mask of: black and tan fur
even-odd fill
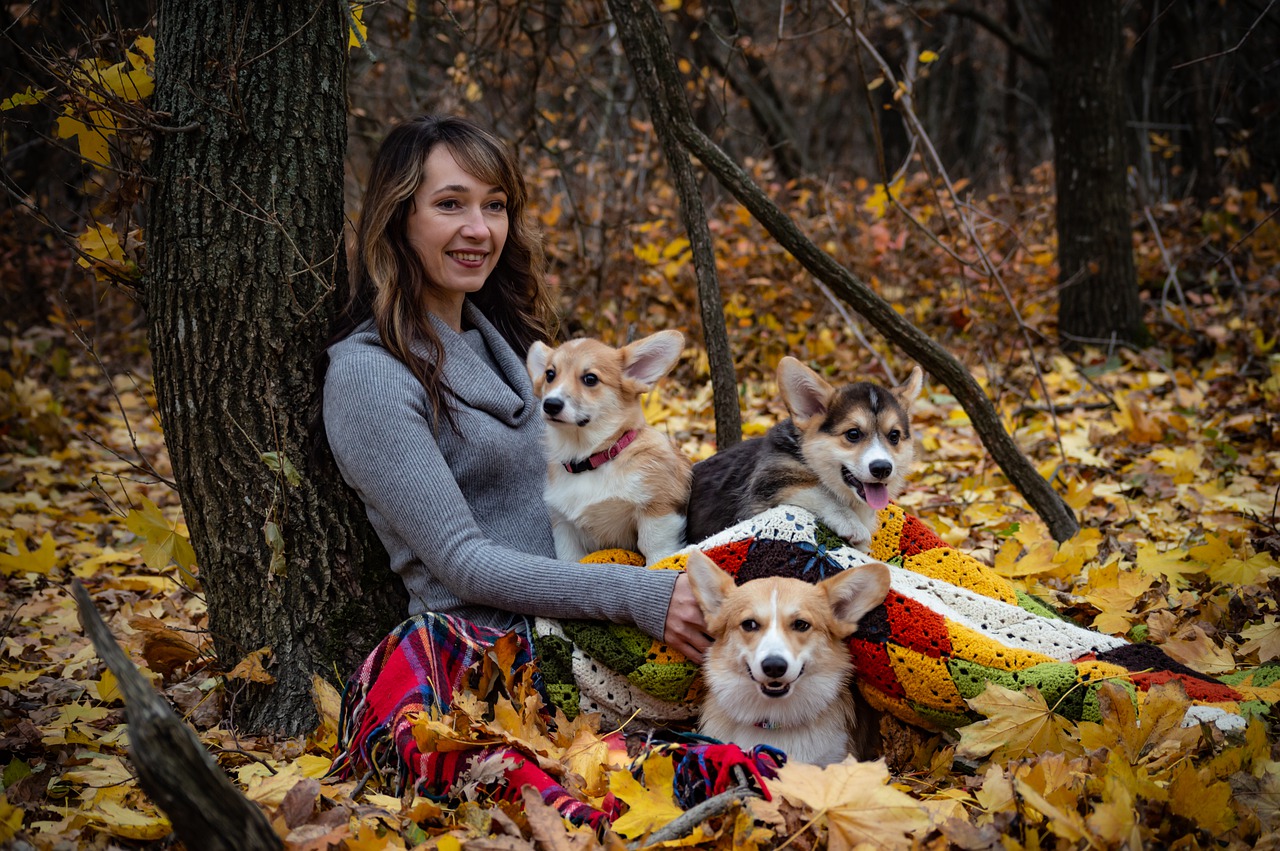
[[[867,552],[876,524],[876,512],[889,499],[897,498],[905,487],[905,474],[915,459],[909,409],[922,388],[922,373],[917,366],[905,382],[891,390],[866,381],[835,388],[795,358],[783,358],[778,367],[779,392],[791,416],[760,438],[742,443],[694,465],[687,529],[688,541],[698,542],[746,518],[785,503],[806,508],[853,546]]]

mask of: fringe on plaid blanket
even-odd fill
[[[403,622],[376,647],[348,682],[344,691],[339,733],[342,750],[330,772],[344,779],[365,768],[374,772],[379,785],[392,785],[400,795],[409,787],[432,798],[445,799],[476,776],[501,776],[485,786],[491,795],[516,800],[524,784],[535,786],[545,802],[572,821],[597,827],[616,818],[620,804],[608,793],[598,809],[580,800],[518,750],[505,747],[443,753],[420,751],[413,730],[413,716],[431,710],[448,711],[456,693],[465,685],[468,672],[505,633],[446,615],[428,612]],[[687,807],[727,788],[734,768],[741,767],[768,798],[764,778],[773,777],[786,758],[772,749],[758,748],[747,754],[738,748],[685,736],[653,747],[673,756],[677,794]],[[531,662],[529,643],[518,637],[519,647],[512,668]],[[609,738],[610,748],[626,754],[625,740],[616,735]],[[639,771],[648,750],[633,762],[633,771]]]
[[[412,728],[413,716],[431,709],[447,712],[469,669],[506,633],[499,630],[478,626],[462,619],[437,613],[424,613],[402,623],[377,646],[347,683],[344,691],[339,736],[344,748],[330,771],[340,777],[348,777],[362,767],[373,771],[382,785],[393,779],[398,795],[411,785],[422,794],[439,799],[445,798],[474,774],[486,774],[486,767],[506,763],[492,793],[516,800],[524,784],[534,785],[546,802],[572,821],[597,826],[613,817],[616,803],[607,797],[603,809],[597,809],[577,799],[525,755],[511,748],[492,748],[463,752],[424,752],[419,749]],[[529,644],[521,639],[514,666],[528,663],[533,659]]]

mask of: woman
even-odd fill
[[[331,344],[323,394],[323,423],[342,476],[357,491],[410,596],[410,619],[377,649],[356,677],[354,750],[372,760],[375,741],[390,738],[410,776],[440,780],[439,755],[417,753],[403,717],[406,705],[448,704],[465,663],[501,634],[513,629],[529,641],[528,616],[601,619],[633,624],[699,663],[708,644],[701,614],[684,574],[622,565],[581,565],[557,560],[542,494],[545,475],[541,438],[543,423],[523,362],[531,342],[546,339],[549,309],[539,237],[527,208],[527,190],[512,153],[491,135],[461,118],[427,116],[400,125],[389,134],[376,155],[358,230],[351,295],[337,343]],[[420,674],[421,660],[392,662],[412,635],[417,655],[432,658],[429,675]],[[510,785],[534,781],[549,799],[559,793],[524,775]]]

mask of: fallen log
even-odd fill
[[[115,676],[124,697],[130,756],[142,789],[165,814],[185,846],[194,851],[275,851],[283,846],[263,811],[247,799],[231,782],[191,730],[152,687],[115,640],[82,584],[73,580],[72,592],[78,606],[80,623],[100,657]]]

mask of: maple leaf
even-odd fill
[[[267,684],[273,684],[276,680],[266,669],[271,653],[271,648],[264,647],[249,654],[243,659],[225,676],[229,679],[240,679]]]
[[[0,792],[0,844],[7,844],[21,830],[25,814],[24,810],[9,803],[5,794]]]
[[[671,757],[657,755],[647,758],[644,764],[645,784],[641,785],[629,771],[615,771],[609,777],[609,787],[611,792],[628,805],[628,811],[620,818],[613,822],[612,828],[616,833],[629,839],[643,836],[679,817],[684,811],[674,802],[674,769]]]
[[[1137,554],[1135,562],[1137,569],[1145,573],[1165,576],[1172,583],[1179,586],[1185,584],[1184,574],[1200,572],[1200,565],[1185,560],[1186,550],[1177,548],[1161,553],[1153,542],[1139,541],[1136,545]]]
[[[1080,750],[1069,721],[1054,713],[1036,689],[1030,687],[1023,691],[1014,691],[989,682],[981,694],[965,701],[971,708],[986,717],[982,720],[958,729],[961,738],[957,748],[957,754],[970,757],[984,757],[990,755],[997,760],[1016,758],[1029,754],[1053,753],[1078,754]]]
[[[1204,674],[1219,674],[1234,670],[1236,666],[1234,658],[1230,651],[1218,646],[1212,641],[1201,627],[1192,624],[1183,627],[1161,644],[1161,649],[1174,659]]]
[[[1164,447],[1152,451],[1148,457],[1160,464],[1161,469],[1171,475],[1175,484],[1188,484],[1193,482],[1203,462],[1203,449],[1195,444],[1179,449]]]
[[[1226,782],[1214,781],[1189,762],[1180,762],[1175,769],[1169,787],[1169,807],[1176,814],[1191,820],[1212,835],[1221,833],[1233,826],[1236,820],[1231,804],[1232,790]]]
[[[1131,766],[1150,765],[1159,769],[1162,760],[1172,757],[1177,758],[1184,751],[1188,739],[1198,736],[1199,731],[1181,727],[1189,701],[1181,685],[1176,680],[1153,687],[1147,692],[1139,713],[1129,692],[1115,682],[1102,683],[1097,692],[1102,723],[1082,722],[1078,727],[1081,744],[1088,750],[1106,748]],[[1144,779],[1134,776],[1134,786]]]
[[[1275,615],[1268,614],[1262,623],[1247,627],[1241,631],[1241,636],[1247,640],[1239,647],[1239,651],[1243,656],[1257,651],[1260,664],[1280,656],[1280,622]]]
[[[842,763],[822,767],[801,763],[791,763],[780,769],[777,780],[770,783],[770,791],[811,810],[815,821],[825,816],[828,827],[827,848],[831,851],[844,851],[865,842],[876,848],[911,848],[913,843],[911,837],[932,825],[926,808],[918,801],[888,784],[889,774],[884,761],[860,762],[850,756]]]
[[[172,827],[167,818],[159,814],[149,814],[130,809],[110,800],[98,801],[96,806],[84,813],[85,817],[96,826],[115,836],[137,840],[158,840],[172,833]]]
[[[1029,784],[1020,778],[1015,778],[1012,784],[1020,796],[1036,810],[1047,817],[1047,825],[1054,834],[1070,842],[1078,842],[1088,836],[1088,830],[1083,819],[1075,809],[1056,807]]]
[[[169,522],[151,500],[142,498],[142,509],[132,509],[124,519],[126,527],[145,542],[142,549],[144,563],[153,570],[160,571],[172,560],[186,571],[195,565],[196,557],[188,537],[178,532],[178,524]]]
[[[84,121],[77,117],[75,109],[70,103],[64,107],[64,114],[57,119],[55,130],[57,137],[65,139],[76,138],[82,161],[99,168],[107,168],[110,163],[110,139],[116,135],[116,127],[114,117],[109,111],[103,110],[92,111]]]
[[[1139,848],[1143,846],[1133,791],[1121,778],[1108,773],[1103,782],[1101,801],[1095,804],[1092,812],[1087,818],[1088,827],[1093,834],[1107,843],[1109,847],[1120,847]]]
[[[33,551],[28,550],[21,535],[15,536],[14,543],[17,550],[15,554],[0,553],[0,573],[7,575],[18,573],[34,573],[46,575],[53,569],[57,561],[55,541],[50,533],[46,532],[41,541],[40,547]]]
[[[1101,568],[1091,570],[1088,575],[1089,592],[1084,599],[1100,611],[1092,623],[1095,629],[1112,634],[1125,634],[1139,614],[1135,610],[1139,598],[1149,591],[1155,580],[1136,571],[1122,570],[1118,561],[1113,561]]]

